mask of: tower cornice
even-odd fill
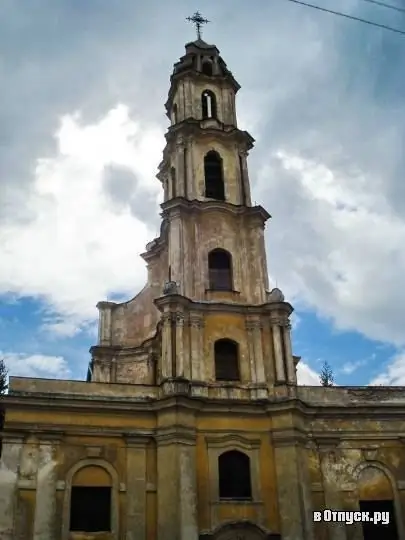
[[[249,150],[253,147],[255,140],[247,131],[241,130],[234,126],[225,124],[216,119],[204,119],[188,118],[170,127],[169,128],[165,135],[166,140],[168,144],[174,141],[177,135],[180,133],[184,136],[205,137],[213,137],[228,138],[231,136],[235,138],[235,140],[245,145],[247,150]]]
[[[244,215],[248,217],[252,217],[256,216],[264,223],[272,216],[260,205],[255,206],[235,205],[225,201],[213,200],[209,200],[201,201],[196,199],[190,200],[178,196],[177,198],[169,200],[161,204],[162,212],[161,214],[163,218],[169,218],[174,212],[183,213],[202,213],[213,210],[237,216],[238,215]]]

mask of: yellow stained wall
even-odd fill
[[[7,421],[19,425],[22,431],[31,424],[39,427],[51,425],[62,430],[77,429],[83,430],[85,426],[115,427],[154,430],[157,426],[186,425],[197,429],[196,450],[198,521],[200,529],[211,529],[211,485],[213,472],[209,466],[209,452],[207,438],[238,435],[247,440],[260,440],[259,451],[259,498],[263,503],[264,524],[271,530],[280,531],[277,478],[271,434],[273,429],[289,429],[303,421],[299,415],[281,413],[270,415],[211,413],[196,412],[175,407],[172,412],[166,410],[141,414],[122,413],[118,415],[107,411],[95,410],[91,412],[70,414],[63,411],[10,410],[7,414]],[[127,471],[126,443],[123,437],[112,437],[101,433],[97,436],[73,434],[64,436],[57,451],[57,480],[65,480],[69,470],[79,461],[88,457],[88,447],[97,447],[101,449],[101,457],[110,463],[116,469],[120,482],[126,484],[131,471]],[[148,540],[157,539],[157,462],[156,441],[150,440],[146,447],[146,533]],[[392,487],[386,475],[378,469],[372,468],[360,473],[356,496],[361,499],[385,500],[393,498]],[[377,448],[373,447],[373,461],[385,464],[395,477],[401,479],[405,477],[405,454],[403,444],[397,440],[385,440]],[[367,461],[363,448],[370,444],[359,435],[359,439],[351,444],[357,448],[342,448],[337,451],[336,458],[339,468],[339,482],[348,482],[356,466]],[[325,502],[320,462],[322,457],[314,447],[307,455],[311,486],[317,486],[316,491],[312,490],[312,505],[314,510],[323,509]],[[223,317],[214,314],[207,317],[208,336],[222,325],[222,330],[233,329],[230,336],[244,343],[244,320],[239,315]],[[216,509],[221,520],[247,518],[257,521],[255,504],[239,504],[216,502]],[[20,489],[18,495],[20,502],[20,514],[23,518],[26,537],[32,537],[35,512],[35,490]],[[98,467],[92,467],[77,474],[76,481],[80,483],[106,483],[106,472]],[[120,532],[125,531],[126,513],[126,501],[130,493],[119,493]],[[56,531],[60,531],[64,491],[56,491]],[[344,509],[353,509],[353,495],[342,490],[342,504]],[[330,422],[348,430],[361,428],[362,422]],[[317,539],[327,539],[325,526],[314,524]],[[382,430],[380,424],[376,421],[375,432]],[[367,418],[366,423],[368,430],[373,422]],[[169,490],[167,504],[173,504]],[[326,431],[328,422],[324,421],[323,426]],[[26,439],[33,445],[35,439]],[[329,428],[330,434],[334,433],[333,428]]]

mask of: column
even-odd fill
[[[35,516],[34,529],[34,540],[54,540],[57,536],[55,518],[56,520],[56,488],[57,476],[56,472],[57,462],[57,449],[59,442],[50,440],[40,441],[39,454],[39,460],[37,478]]]
[[[270,324],[271,325],[273,337],[274,350],[275,360],[276,382],[286,382],[286,376],[284,364],[282,343],[281,340],[281,330],[276,320]]]
[[[17,489],[18,471],[23,443],[22,437],[17,436],[3,437],[2,457],[0,463],[0,538],[3,540],[15,540],[14,525],[16,513],[16,499]]]
[[[127,459],[126,488],[126,535],[125,540],[146,540],[146,515],[147,511],[146,506],[146,448],[147,440],[140,438],[128,438],[127,441],[126,455]]]
[[[324,490],[325,506],[326,508],[339,511],[342,510],[340,484],[338,477],[339,473],[338,471],[339,467],[336,467],[336,462],[338,458],[336,449],[331,446],[327,447],[320,447],[319,452],[323,486]],[[329,540],[347,540],[345,523],[336,523],[328,522]]]
[[[290,332],[291,326],[288,322],[282,329],[284,336],[285,360],[287,370],[287,376],[288,382],[295,384],[297,383],[296,373],[295,366],[292,353],[291,342],[291,336]]]
[[[182,312],[177,312],[175,318],[176,316],[176,357],[177,355],[176,362],[176,377],[184,377],[184,341],[183,336],[184,320],[184,316]]]
[[[161,377],[163,380],[172,376],[172,358],[171,335],[171,312],[164,312],[162,315],[162,347],[161,370]]]

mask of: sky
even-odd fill
[[[248,159],[253,199],[273,215],[265,231],[271,285],[280,287],[294,308],[292,337],[294,354],[302,356],[298,372],[300,384],[319,384],[319,372],[325,360],[332,367],[337,385],[405,385],[405,98],[405,36],[282,0],[248,2],[237,0],[172,1],[90,0],[83,2],[44,0],[21,2],[4,0],[0,10],[0,350],[11,375],[79,379],[86,377],[90,346],[97,343],[97,301],[106,300],[124,301],[134,296],[145,284],[146,268],[139,255],[159,231],[162,189],[155,175],[161,158],[168,121],[164,109],[173,64],[184,54],[184,44],[195,39],[194,28],[184,19],[198,9],[211,21],[204,30],[204,40],[215,44],[242,88],[236,97],[239,126],[251,133],[257,142]],[[316,5],[405,30],[405,14],[360,0],[313,0]]]

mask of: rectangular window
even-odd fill
[[[70,522],[70,531],[91,532],[111,532],[111,487],[100,487],[72,486],[71,493]]]

